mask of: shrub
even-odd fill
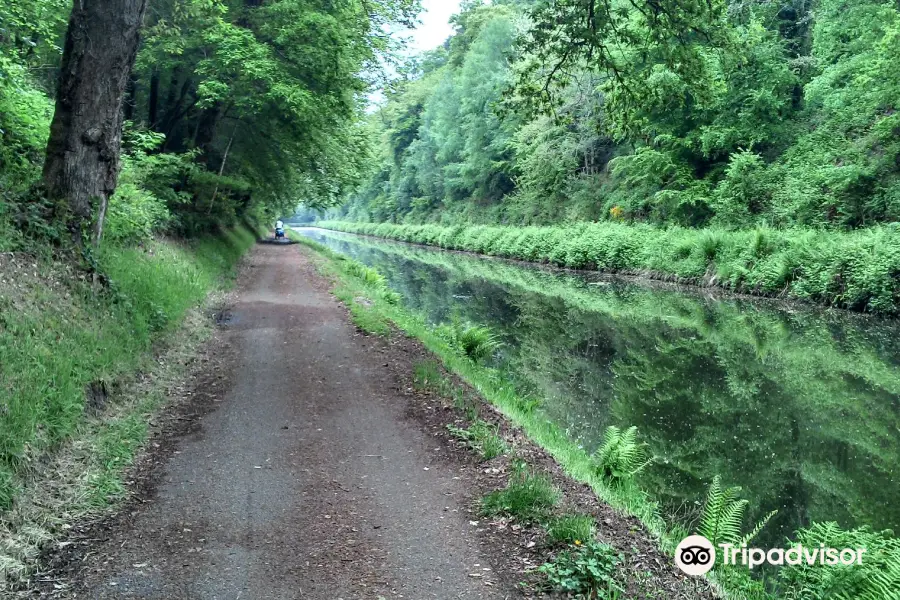
[[[133,243],[146,241],[153,237],[154,233],[163,230],[172,219],[164,201],[157,198],[150,193],[132,183],[125,183],[118,186],[114,195],[110,198],[108,211],[103,235],[109,240]]]

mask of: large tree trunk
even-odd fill
[[[122,101],[139,44],[139,33],[148,0],[74,0],[66,37],[63,59],[43,176],[48,197],[69,214],[68,226],[76,242],[83,245],[83,233],[96,211],[98,215],[94,229],[95,242],[99,241],[107,202],[117,183],[122,132]]]

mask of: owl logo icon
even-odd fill
[[[689,575],[694,576],[700,576],[709,572],[713,567],[716,559],[714,546],[706,537],[696,535],[685,538],[678,546],[675,553],[675,558],[676,564],[680,570]]]

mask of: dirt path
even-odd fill
[[[464,509],[472,496],[459,464],[447,459],[429,435],[405,416],[407,402],[383,354],[355,330],[302,249],[262,245],[254,249],[221,338],[221,355],[215,360],[225,377],[194,382],[196,396],[207,394],[214,408],[201,418],[194,432],[177,440],[148,500],[109,528],[75,570],[72,598],[225,599],[442,599],[506,598],[511,594],[496,576]]]

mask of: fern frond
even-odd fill
[[[734,543],[740,539],[743,526],[745,512],[749,504],[748,500],[737,500],[731,502],[725,506],[718,519],[715,543],[725,542]]]
[[[767,514],[751,531],[740,539],[738,545],[746,545],[756,538],[765,526],[779,511],[776,509]]]
[[[698,532],[701,535],[714,542],[717,530],[718,516],[722,512],[725,498],[722,488],[720,476],[716,475],[711,483],[700,521]]]
[[[602,476],[611,480],[621,480],[633,477],[653,462],[654,458],[649,452],[647,444],[639,443],[637,437],[637,427],[633,426],[623,431],[615,426],[609,426],[604,433],[604,440],[602,446],[593,456],[597,471]]]
[[[769,514],[747,535],[741,535],[745,515],[749,502],[739,497],[740,487],[724,488],[720,478],[717,474],[711,483],[698,528],[698,533],[708,539],[715,545],[722,543],[731,543],[737,545],[747,543],[756,537],[777,511]]]
[[[779,575],[784,588],[784,597],[788,600],[805,600],[809,598],[832,598],[838,600],[900,600],[900,541],[889,531],[875,532],[866,527],[850,530],[843,530],[834,522],[814,524],[797,532],[796,543],[808,547],[850,548],[855,549],[865,548],[866,552],[861,564],[832,566],[816,564],[812,565],[804,564],[783,567]]]

